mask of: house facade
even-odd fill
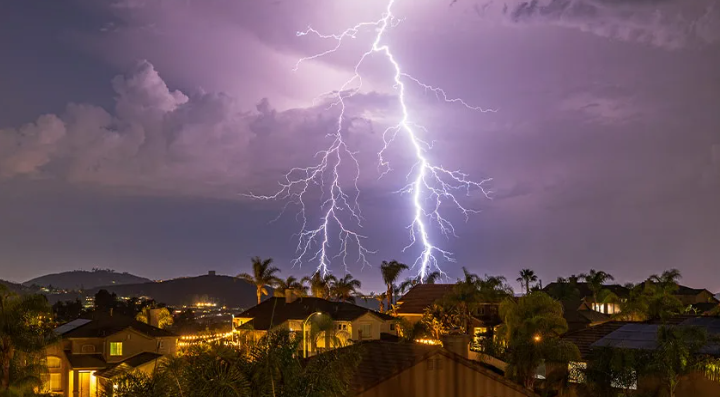
[[[585,387],[585,378],[582,374],[593,362],[593,353],[594,349],[604,348],[654,350],[657,346],[657,340],[658,324],[615,321],[610,321],[603,324],[563,335],[563,339],[576,345],[581,353],[581,360],[574,362],[570,362],[567,369],[554,368],[554,370],[568,371],[570,388],[567,395],[573,397],[588,395],[588,391]],[[720,395],[720,380],[716,374],[709,376],[701,371],[680,376],[675,395],[677,397],[715,396]],[[667,384],[653,375],[643,375],[624,385],[619,381],[611,383],[611,387],[619,389],[626,388],[640,395],[665,395]],[[706,329],[710,337],[717,336],[720,329],[720,319],[707,317],[688,317],[684,316],[678,318],[671,326],[692,326]],[[720,359],[720,348],[715,344],[709,343],[701,352]]]
[[[46,348],[46,361],[48,370],[43,391],[56,395],[70,397],[96,397],[104,388],[112,384],[112,379],[126,371],[139,370],[149,373],[153,371],[163,357],[175,355],[177,348],[177,336],[167,331],[135,320],[129,317],[107,314],[97,314],[94,318],[76,320],[55,329],[60,341]]]
[[[270,330],[285,329],[302,336],[305,331],[307,348],[310,355],[327,350],[362,341],[375,340],[396,335],[394,317],[345,302],[336,302],[314,297],[298,297],[289,293],[287,298],[281,297],[270,298],[234,317],[234,328],[247,330],[253,339],[259,339]]]
[[[411,324],[421,321],[426,309],[432,305],[438,300],[446,296],[452,292],[455,284],[419,284],[414,286],[404,295],[397,302],[398,307],[397,312],[398,317],[405,319]],[[499,303],[489,303],[479,304],[477,310],[473,313],[467,333],[472,336],[472,340],[471,345],[475,351],[479,351],[483,339],[494,337],[496,327],[501,323],[499,312]]]

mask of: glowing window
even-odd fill
[[[122,342],[111,342],[110,345],[110,355],[113,356],[122,356]]]
[[[47,359],[47,367],[50,368],[60,368],[61,366],[61,359],[57,357],[53,356],[48,356]]]
[[[57,392],[62,390],[62,378],[60,373],[50,373],[43,377],[45,381],[44,386],[44,390],[50,392]]]

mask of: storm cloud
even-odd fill
[[[336,127],[337,108],[329,109],[322,96],[348,78],[372,31],[362,32],[343,52],[293,68],[298,59],[326,49],[334,43],[295,35],[309,24],[325,32],[338,32],[362,18],[375,18],[385,5],[383,0],[239,2],[219,1],[120,1],[104,3],[79,0],[70,6],[53,5],[68,18],[45,18],[38,28],[12,23],[1,26],[0,38],[23,37],[24,41],[6,42],[0,84],[9,89],[0,94],[0,173],[0,258],[18,265],[6,278],[23,279],[44,271],[108,265],[152,277],[202,273],[208,265],[223,273],[239,273],[251,255],[274,256],[286,273],[290,269],[297,223],[292,213],[270,225],[285,203],[258,203],[242,197],[243,192],[273,193],[290,167],[312,165],[315,153],[327,147],[327,132]],[[420,87],[408,88],[411,117],[426,127],[433,160],[477,178],[493,177],[493,200],[465,196],[462,202],[482,211],[466,222],[458,215],[457,239],[439,240],[459,261],[446,267],[453,277],[462,264],[479,273],[514,275],[522,267],[535,268],[544,280],[601,267],[621,280],[635,280],[668,267],[680,267],[690,285],[720,289],[720,281],[706,278],[720,259],[717,243],[720,218],[720,134],[720,55],[717,8],[707,1],[486,1],[398,0],[396,14],[404,18],[386,37],[409,74],[478,106],[497,109],[498,113],[479,113],[442,104]],[[382,57],[373,57],[362,70],[366,87],[350,104],[346,135],[361,164],[361,197],[368,247],[379,252],[370,261],[393,258],[413,262],[416,252],[404,252],[410,211],[405,197],[397,195],[413,162],[401,139],[389,154],[395,172],[378,180],[377,159],[383,129],[397,121],[397,93]],[[37,15],[30,2],[14,5],[12,22]],[[360,274],[370,290],[379,284],[375,268]]]

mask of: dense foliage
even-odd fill
[[[48,322],[50,317],[51,309],[45,297],[41,295],[19,295],[10,291],[4,286],[0,284],[0,396],[26,396],[33,395],[33,390],[42,386],[42,375],[46,370],[41,359],[44,349],[53,339],[52,330]]]
[[[152,378],[135,372],[116,380],[117,389],[109,388],[103,397],[153,397],[157,396],[212,397],[291,397],[299,396],[320,397],[343,396],[347,394],[351,378],[360,361],[359,346],[334,350],[305,361],[298,354],[299,340],[287,332],[275,332],[242,350],[218,345],[194,347],[181,356],[169,360],[158,369]]]
[[[500,314],[503,320],[503,324],[500,328],[500,335],[507,344],[505,358],[508,364],[506,375],[521,384],[529,388],[533,387],[536,369],[543,363],[558,363],[565,367],[569,361],[578,360],[580,356],[578,349],[574,344],[561,340],[560,335],[567,331],[567,323],[562,314],[563,310],[561,304],[543,292],[535,291],[516,300],[510,298],[503,301],[500,307]]]

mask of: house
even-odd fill
[[[608,347],[622,349],[635,349],[652,350],[657,347],[657,337],[658,329],[661,325],[650,322],[642,323],[630,322],[610,321],[603,324],[563,335],[563,340],[570,341],[577,346],[581,354],[581,361],[570,363],[568,370],[570,383],[577,385],[584,382],[584,376],[580,375],[593,360],[593,350]],[[681,377],[675,393],[676,397],[687,397],[720,395],[720,383],[707,379],[702,373],[696,373],[688,376]],[[720,318],[678,316],[669,326],[694,326],[705,328],[711,336],[720,334]],[[664,386],[655,378],[648,376],[641,376],[630,388],[644,395],[657,395]],[[720,357],[720,346],[710,343],[702,350],[703,354]],[[577,388],[573,387],[569,396],[576,395]]]
[[[567,299],[560,302],[563,306],[563,315],[568,325],[568,332],[572,332],[589,327],[593,327],[608,321],[611,319],[610,315],[593,310],[590,304],[579,299]]]
[[[309,340],[307,348],[311,355],[320,351],[345,345],[351,342],[382,339],[385,335],[395,335],[395,318],[391,316],[381,313],[346,302],[337,302],[314,297],[299,297],[289,293],[287,297],[276,297],[270,298],[234,317],[234,327],[247,329],[251,331],[254,339],[260,338],[272,329],[284,329],[302,334],[304,324],[311,324],[318,321],[322,322],[322,315],[329,317],[332,323],[332,332],[323,332],[311,333],[311,327],[305,327],[306,335],[313,335]],[[310,318],[316,315],[320,318]]]
[[[688,286],[679,285],[677,290],[674,295],[686,306],[690,307],[691,310],[697,314],[701,315],[705,315],[713,313],[719,309],[720,301],[711,292],[706,289],[699,289],[687,287]]]
[[[442,396],[465,397],[487,396],[502,397],[537,397],[536,394],[511,381],[480,363],[469,359],[463,354],[459,354],[439,346],[431,346],[414,343],[396,343],[380,341],[371,341],[360,344],[361,359],[350,385],[352,395],[356,397],[433,397]]]
[[[415,323],[421,320],[427,308],[453,291],[455,284],[419,284],[414,286],[404,295],[397,302],[398,308],[396,312],[399,317],[405,319],[411,323]],[[482,339],[493,337],[495,329],[501,322],[499,314],[499,304],[488,302],[479,306],[473,315],[468,333],[473,336],[473,342],[474,350],[479,350]]]
[[[573,299],[578,299],[587,303],[592,310],[609,315],[615,314],[620,312],[620,306],[619,302],[609,302],[607,303],[593,302],[593,293],[588,284],[584,282],[569,283],[577,289],[577,296]],[[623,286],[615,284],[610,285],[604,285],[603,289],[608,290],[620,299],[620,300],[625,299],[629,296],[629,289]],[[557,297],[558,291],[562,288],[560,284],[556,282],[551,282],[541,290],[554,297]]]
[[[111,379],[125,371],[138,370],[151,373],[162,358],[176,354],[178,337],[168,331],[137,321],[130,317],[108,313],[97,313],[92,319],[78,319],[59,327],[54,331],[60,340],[46,348],[46,360],[48,371],[44,389],[51,394],[69,397],[96,397],[104,387],[112,384]],[[151,313],[151,322],[154,321]]]

